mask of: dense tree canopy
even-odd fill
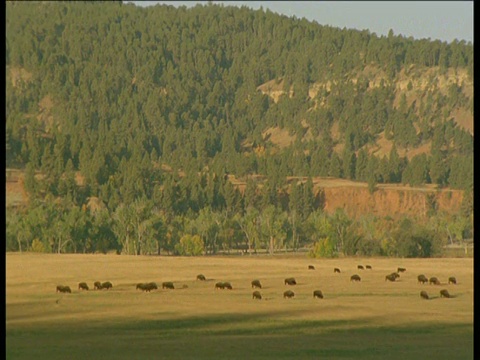
[[[6,167],[25,169],[25,188],[31,200],[23,217],[15,210],[9,211],[7,249],[24,250],[35,246],[52,252],[81,252],[114,250],[130,254],[158,254],[163,250],[182,253],[196,252],[201,240],[209,253],[246,243],[249,248],[295,248],[309,241],[318,241],[301,224],[323,208],[322,194],[313,192],[311,177],[330,176],[368,182],[373,191],[376,183],[389,182],[417,185],[433,183],[473,192],[473,136],[450,119],[458,108],[473,111],[473,101],[458,84],[451,84],[445,94],[435,87],[412,105],[405,95],[398,100],[395,78],[410,68],[453,70],[462,69],[473,77],[473,44],[462,41],[447,43],[394,36],[380,37],[369,32],[334,28],[261,10],[209,4],[190,8],[159,5],[146,8],[120,2],[7,2],[6,6]],[[297,139],[289,146],[280,149],[264,134],[271,128],[282,128]],[[366,150],[382,135],[394,144],[388,158],[380,159]],[[369,65],[386,74],[377,87],[366,76],[354,77]],[[396,151],[425,145],[431,142],[431,152],[408,159]],[[277,100],[259,90],[259,86],[271,81],[285,93]],[[85,206],[93,197],[106,206],[95,214]],[[248,180],[244,192],[232,184],[230,175]],[[358,250],[349,237],[338,250],[354,253]],[[337,235],[324,232],[322,239],[329,246],[340,241]],[[307,181],[287,187],[287,176],[304,177]],[[205,220],[206,229],[190,224],[199,217]],[[45,219],[56,219],[56,229],[43,223]],[[256,176],[261,174],[266,181],[256,182]]]

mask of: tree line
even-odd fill
[[[289,192],[278,191],[267,183],[258,186],[254,180],[249,181],[243,193],[233,187],[227,179],[223,179],[211,188],[211,203],[205,191],[207,204],[196,212],[186,205],[181,212],[172,209],[181,209],[181,203],[191,196],[173,196],[167,192],[161,193],[162,199],[137,198],[130,204],[123,203],[112,211],[98,199],[92,203],[92,199],[81,206],[76,205],[71,194],[60,198],[34,198],[27,207],[7,212],[6,250],[64,253],[105,253],[113,251],[124,254],[137,255],[197,255],[227,253],[238,251],[253,254],[260,252],[274,253],[308,249],[310,255],[316,257],[333,257],[341,255],[428,257],[442,254],[444,245],[448,243],[460,242],[473,236],[472,199],[464,198],[461,210],[458,214],[448,214],[437,210],[433,196],[425,194],[428,216],[393,218],[389,216],[380,217],[367,214],[357,219],[350,218],[342,209],[337,209],[332,215],[323,211],[325,198],[322,191],[314,192],[311,177],[303,182],[293,182]],[[171,202],[169,207],[164,201]]]

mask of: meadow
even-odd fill
[[[13,359],[311,359],[315,358],[336,359],[473,359],[473,258],[408,259],[386,258],[365,258],[309,259],[304,255],[292,256],[150,257],[148,256],[6,253],[6,359]],[[258,278],[262,284],[262,300],[253,300],[250,282]],[[160,285],[158,290],[143,292],[135,289],[136,283],[152,281]],[[417,284],[418,274],[438,277],[442,285]],[[407,269],[396,282],[385,282],[385,276],[396,270],[399,266]],[[114,286],[109,290],[93,290],[94,281],[110,281]],[[234,290],[214,290],[216,281],[230,281]],[[68,285],[73,290],[71,294],[56,293],[56,285]],[[173,281],[175,290],[161,289],[163,281]],[[295,291],[294,299],[283,299],[283,292],[288,289]],[[324,293],[324,299],[313,299],[312,292],[318,288]],[[285,277],[295,277],[298,285],[290,286],[284,284]],[[447,289],[453,298],[440,298],[440,289]],[[78,282],[87,282],[90,291],[78,290]],[[372,270],[357,270],[357,264],[372,265]],[[430,300],[420,299],[420,290],[427,290]],[[361,275],[361,282],[350,282],[351,274]],[[450,276],[456,276],[457,285],[447,284]],[[197,274],[204,274],[207,281],[196,281]],[[341,269],[341,274],[332,272],[335,266]],[[316,270],[308,270],[308,265],[314,265]]]

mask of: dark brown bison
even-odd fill
[[[217,289],[224,289],[225,287],[223,282],[218,282],[216,283],[214,288]]]
[[[56,292],[67,293],[71,293],[71,290],[69,286],[58,285],[56,288]]]
[[[334,268],[334,273],[341,273],[341,272],[339,268]]]
[[[145,291],[151,292],[149,291],[153,290],[157,290],[158,288],[157,284],[155,282],[152,282],[145,284]]]
[[[308,265],[308,269],[311,270],[315,270],[315,267],[312,265]]]
[[[404,268],[398,267],[397,270],[398,273],[403,272],[407,271],[406,270],[406,268]]]
[[[437,277],[432,277],[429,279],[429,283],[432,284],[436,285],[440,285],[440,282]]]
[[[448,291],[449,290],[444,289],[440,291],[440,297],[450,298],[451,297]]]
[[[323,297],[323,294],[321,290],[317,290],[313,291],[313,296],[314,298],[318,298],[323,299],[324,295]]]
[[[69,286],[57,285],[56,290],[56,292],[67,293],[71,293],[71,290]]]
[[[136,286],[136,290],[141,289],[139,290],[146,291],[146,285],[148,284],[142,283],[138,283]]]
[[[428,301],[429,297],[426,291],[421,291],[420,294],[421,298],[426,299],[427,299]]]
[[[370,265],[366,265],[366,269],[370,269],[371,271],[372,267],[371,265]]]
[[[295,295],[293,291],[289,290],[288,290],[284,292],[283,295],[284,298],[293,298]]]
[[[111,282],[107,281],[105,283],[104,281],[101,285],[102,290],[103,289],[107,289],[108,290],[112,288],[113,286]]]
[[[456,283],[456,278],[454,277],[449,277],[448,282],[448,284],[456,284],[457,282]]]
[[[232,283],[226,282],[224,282],[224,288],[230,290],[234,289],[233,288],[231,284]]]
[[[418,283],[422,283],[423,284],[428,283],[428,279],[425,275],[421,274],[420,276],[419,274],[417,278],[418,282]]]
[[[88,285],[84,282],[80,282],[78,285],[78,289],[81,290],[89,290],[89,289]]]
[[[258,291],[254,291],[252,294],[252,299],[257,299],[261,300],[262,298],[261,293]]]
[[[253,280],[251,283],[251,287],[254,288],[260,288],[261,290],[262,286],[259,280],[257,279]]]
[[[100,290],[102,289],[102,285],[101,282],[97,281],[95,282],[94,283],[94,290]]]
[[[359,275],[355,274],[351,276],[350,280],[353,281],[361,281],[361,279]]]
[[[295,278],[287,278],[284,280],[284,284],[287,285],[295,285],[297,284]]]
[[[364,267],[362,265],[358,265],[357,268],[358,269],[360,270],[364,270]]]
[[[162,285],[162,289],[174,289],[174,285],[173,282],[163,282]]]
[[[205,281],[206,279],[204,275],[202,274],[198,274],[200,275],[197,275],[196,279],[201,281]]]
[[[400,276],[398,272],[394,272],[390,274],[392,276],[396,278],[399,278]]]
[[[393,282],[397,279],[396,278],[393,274],[388,274],[390,275],[385,276],[385,281],[389,280],[389,281]]]

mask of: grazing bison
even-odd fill
[[[84,282],[80,282],[78,285],[78,289],[81,290],[89,290],[89,289],[88,285]]]
[[[254,291],[252,294],[252,299],[256,299],[261,300],[262,298],[261,293],[258,291]]]
[[[284,298],[293,298],[295,295],[293,291],[289,290],[288,290],[284,292],[283,295]]]
[[[406,270],[406,268],[404,268],[398,267],[397,270],[398,273],[403,272],[407,271]]]
[[[358,269],[360,270],[364,270],[364,267],[362,265],[358,265],[357,268]]]
[[[432,277],[429,279],[429,283],[432,284],[436,285],[440,285],[440,280],[439,282],[438,278],[434,277]]]
[[[217,282],[215,285],[215,289],[224,289],[225,287],[223,282]]]
[[[426,291],[421,291],[420,294],[421,298],[426,299],[427,299],[428,301],[429,297]]]
[[[371,265],[370,265],[366,265],[366,269],[370,269],[371,271],[372,267]]]
[[[293,278],[287,278],[284,280],[284,284],[287,285],[295,285],[297,284],[295,279]]]
[[[204,275],[202,274],[198,274],[200,275],[197,275],[196,279],[201,281],[205,281],[206,279]]]
[[[390,275],[385,276],[385,281],[390,280],[388,281],[395,282],[396,278],[393,274],[388,274]]]
[[[350,280],[353,281],[361,281],[361,279],[359,275],[355,274],[351,276]]]
[[[256,279],[252,281],[251,284],[252,288],[260,288],[261,290],[262,286],[259,280],[257,279]]]
[[[58,285],[56,288],[56,292],[67,293],[71,293],[71,290],[69,286]]]
[[[162,285],[162,289],[174,289],[174,284],[171,282],[163,282]]]
[[[454,277],[449,277],[448,282],[448,284],[456,284],[457,282],[456,283],[456,278]]]
[[[339,268],[334,268],[334,273],[341,273],[341,272]]]
[[[315,267],[312,265],[308,265],[308,269],[311,270],[315,270]]]
[[[150,292],[152,290],[157,290],[158,288],[157,284],[155,282],[152,282],[145,284],[145,291],[149,291]]]
[[[421,274],[422,275],[418,275],[417,280],[418,278],[418,283],[422,283],[423,284],[428,283],[428,279],[425,275]]]
[[[399,278],[401,276],[397,273],[399,272],[394,272],[390,274],[392,276],[396,278]]]
[[[227,289],[231,290],[233,289],[232,285],[228,282],[224,282],[224,288]]]
[[[103,288],[109,290],[107,289],[111,289],[113,286],[111,282],[107,281],[105,283],[104,281],[101,285],[102,290]]]
[[[101,290],[102,288],[102,284],[98,281],[97,280],[94,284],[94,290]]]
[[[139,290],[146,291],[147,285],[148,284],[142,283],[138,283],[136,286],[136,290],[141,289]]]
[[[323,297],[323,294],[321,290],[317,290],[313,291],[313,296],[314,298],[318,298],[323,299],[324,295]]]
[[[67,293],[71,293],[71,290],[69,286],[57,285],[56,290],[56,292]]]
[[[449,290],[444,289],[440,291],[440,297],[450,298],[451,297],[448,291]]]

